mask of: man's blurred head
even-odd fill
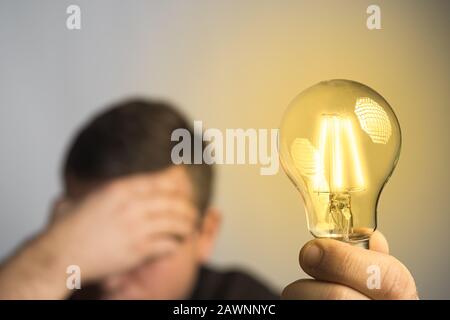
[[[171,159],[171,151],[176,142],[171,141],[171,134],[175,129],[182,128],[190,131],[193,145],[196,139],[203,139],[196,136],[185,118],[169,104],[160,101],[130,100],[118,104],[97,115],[81,129],[70,146],[63,167],[63,176],[66,196],[71,199],[77,201],[102,185],[118,178],[135,174],[150,173],[165,175],[180,185],[183,192],[194,200],[199,212],[199,225],[194,234],[181,242],[178,250],[173,254],[155,259],[122,274],[112,276],[101,282],[105,298],[156,299],[170,299],[185,298],[192,288],[199,266],[209,255],[219,223],[218,214],[209,205],[212,191],[213,171],[210,165],[203,164],[174,166]]]

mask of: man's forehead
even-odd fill
[[[189,197],[193,197],[193,184],[185,166],[179,165],[174,165],[159,171],[134,174],[106,180],[82,179],[73,176],[65,178],[65,192],[66,196],[72,199],[80,199],[97,190],[109,184],[118,183],[127,188],[139,190],[152,190],[166,192],[174,192],[184,194]]]

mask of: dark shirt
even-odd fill
[[[231,270],[224,272],[220,272],[208,267],[202,267],[199,273],[197,283],[190,298],[193,300],[207,300],[211,299],[228,300],[247,300],[254,299],[258,300],[279,299],[279,296],[262,282],[249,274],[239,270]]]
[[[258,279],[245,272],[235,269],[222,272],[209,267],[203,266],[199,272],[197,280],[192,293],[189,299],[194,300],[208,300],[212,299],[223,300],[250,300],[252,299],[259,300],[280,299],[278,295]],[[96,299],[100,298],[100,292],[97,286],[91,285],[74,292],[69,298],[70,300],[89,299]]]

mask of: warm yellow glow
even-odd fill
[[[290,178],[302,195],[307,213],[308,228],[314,236],[321,238],[333,238],[352,243],[357,243],[367,247],[369,238],[376,227],[376,209],[380,193],[396,165],[401,147],[401,133],[398,121],[392,109],[383,97],[367,86],[350,80],[336,79],[321,82],[307,89],[295,97],[284,114],[279,133],[280,162]]]
[[[321,169],[321,177],[316,177],[315,180],[316,182],[314,186],[314,190],[318,191],[323,190],[329,191],[329,188],[325,178],[325,161],[324,163],[325,155],[325,149],[327,138],[328,127],[328,123],[327,119],[324,119],[321,123],[320,137],[319,148],[319,155],[318,164]]]
[[[313,188],[316,190],[329,190],[328,185],[325,179],[324,175],[322,158],[319,152],[311,143],[308,139],[298,138],[294,140],[294,141],[291,147],[291,153],[295,163],[296,167],[299,171],[303,172],[304,175],[313,180]]]
[[[343,172],[342,161],[343,163],[342,154],[342,150],[341,137],[342,133],[341,126],[341,120],[337,116],[333,116],[331,122],[333,128],[331,138],[332,136],[332,155],[331,159],[334,170],[332,172],[331,176],[332,184],[335,190],[342,190],[343,186],[343,177],[342,179]]]
[[[352,125],[351,120],[337,115],[323,115],[320,124],[318,144],[318,149],[307,139],[303,138],[296,138],[291,145],[291,155],[298,170],[312,182],[313,191],[321,193],[326,193],[340,191],[351,191],[364,189],[364,179],[361,160],[356,138]]]
[[[361,163],[357,148],[356,139],[350,119],[346,119],[345,123],[347,131],[348,138],[349,136],[353,162],[354,160],[356,178],[357,182],[357,186],[360,188],[364,188],[364,182]]]
[[[376,102],[369,98],[366,97],[357,99],[355,107],[355,112],[359,120],[361,126],[364,131],[369,135],[371,139],[374,143],[385,144],[388,142],[392,132],[391,125],[389,118],[387,114],[383,108]]]
[[[316,176],[319,169],[317,165],[318,163],[317,151],[308,139],[298,138],[294,140],[294,141],[291,147],[291,153],[296,165],[298,170],[299,170],[308,176]]]

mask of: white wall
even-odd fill
[[[449,69],[448,1],[381,1],[383,30],[369,32],[365,26],[366,8],[372,1],[67,1],[14,1],[0,1],[0,256],[5,256],[23,239],[43,226],[46,220],[49,203],[59,190],[58,170],[66,143],[76,128],[95,111],[118,98],[135,94],[168,98],[176,103],[194,119],[203,120],[208,127],[229,128],[276,128],[285,107],[298,92],[321,80],[332,78],[349,78],[371,85],[389,100],[399,116],[404,135],[404,146],[399,165],[381,199],[379,225],[390,241],[392,251],[409,267],[416,278],[421,296],[427,298],[450,298],[448,232],[450,204],[448,200],[449,162]],[[311,237],[307,231],[303,208],[298,194],[282,172],[275,176],[262,177],[257,166],[220,166],[215,203],[225,212],[224,226],[213,261],[220,265],[242,265],[257,272],[279,288],[301,276],[297,261],[299,248]],[[82,31],[68,31],[65,26],[66,6],[77,3],[82,9]]]

